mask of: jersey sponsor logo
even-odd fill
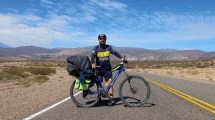
[[[106,57],[110,56],[110,51],[107,51],[103,52],[97,52],[97,57]]]
[[[109,59],[109,57],[101,57],[100,56],[99,61],[108,61]]]

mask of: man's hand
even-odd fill
[[[96,64],[94,63],[92,63],[92,68],[95,69],[96,68]]]
[[[124,63],[128,63],[128,62],[125,58],[125,56],[121,58],[122,62]]]

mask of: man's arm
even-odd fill
[[[111,51],[110,49],[111,54],[115,54],[114,55],[122,60],[123,60],[123,57],[116,51],[111,47]]]

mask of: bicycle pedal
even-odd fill
[[[104,90],[101,88],[99,88],[99,92],[100,92],[102,97],[104,98],[108,97],[108,93]]]
[[[106,95],[102,94],[103,99],[104,98],[109,97]]]
[[[107,96],[108,98],[108,93],[106,91],[102,91],[101,95],[102,93],[102,97],[106,98]]]

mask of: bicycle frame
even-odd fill
[[[117,70],[112,70],[110,73],[106,74],[103,76],[101,76],[97,79],[95,80],[100,83],[102,90],[104,90],[105,92],[109,92],[110,89],[114,84],[121,73],[123,72],[127,75],[125,76],[128,76],[126,72],[125,73],[125,68],[123,64],[124,63],[119,64],[122,66],[119,66],[120,68],[117,72],[115,76],[113,78],[111,83],[107,86],[106,90],[105,90],[105,86],[103,84],[103,78],[107,75],[112,73]],[[93,94],[98,94],[98,92],[92,92],[94,93],[90,93]]]

